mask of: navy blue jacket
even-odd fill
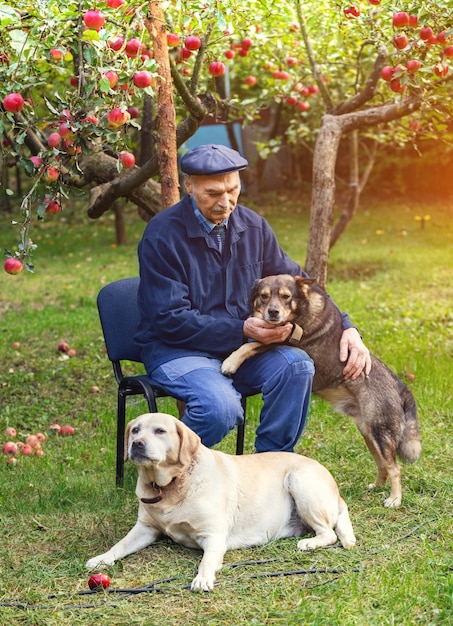
[[[248,208],[238,204],[230,216],[223,257],[216,248],[215,244],[196,219],[189,196],[185,196],[179,203],[160,212],[148,224],[138,248],[140,271],[140,282],[138,301],[141,319],[135,339],[141,347],[143,361],[148,372],[166,361],[185,356],[209,356],[222,359],[244,342],[243,322],[249,315],[249,296],[255,281],[265,276],[278,274],[307,275],[280,247],[275,235],[266,220]],[[345,314],[343,318],[344,329],[353,326]]]

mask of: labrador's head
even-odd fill
[[[135,464],[139,466],[151,467],[159,465],[173,465],[178,464],[185,466],[189,463],[201,444],[199,437],[179,420],[170,415],[162,413],[146,413],[129,422],[126,429],[125,448],[125,460],[129,459]]]

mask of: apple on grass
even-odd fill
[[[19,452],[18,447],[16,443],[12,441],[8,441],[3,444],[2,449],[2,453],[6,456],[17,456]]]
[[[99,590],[108,588],[110,585],[110,578],[106,575],[102,573],[99,573],[91,575],[88,581],[88,585],[91,590]]]
[[[13,427],[7,427],[4,431],[4,435],[7,437],[11,438],[15,438],[17,436],[17,432],[15,428]]]

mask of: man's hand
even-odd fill
[[[265,321],[255,317],[251,317],[245,320],[243,330],[245,337],[253,339],[264,344],[283,343],[291,334],[293,327],[291,323],[287,323],[283,325],[279,325],[271,324]]]
[[[364,371],[365,375],[368,376],[371,369],[371,359],[369,351],[363,342],[356,328],[350,328],[343,331],[340,343],[340,361],[347,363],[343,371],[344,378],[354,380]]]

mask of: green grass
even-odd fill
[[[424,453],[418,463],[403,467],[403,505],[397,511],[382,508],[387,487],[371,492],[365,486],[374,479],[374,464],[352,420],[334,413],[329,406],[314,397],[308,425],[297,451],[320,460],[332,471],[349,506],[359,545],[352,551],[335,548],[305,554],[297,552],[295,540],[280,540],[258,548],[228,552],[212,594],[192,594],[187,590],[201,555],[165,540],[107,569],[114,589],[135,589],[151,584],[149,593],[131,594],[122,593],[81,594],[87,590],[86,559],[109,548],[130,529],[136,519],[135,469],[127,465],[124,489],[115,488],[115,382],[105,354],[95,301],[102,284],[137,273],[136,245],[144,225],[128,212],[128,246],[114,247],[114,223],[109,216],[94,224],[75,209],[39,225],[31,236],[39,246],[35,255],[36,273],[0,277],[0,403],[0,433],[8,425],[16,427],[22,440],[29,432],[44,431],[54,422],[73,424],[77,430],[75,437],[51,437],[44,443],[44,457],[23,458],[12,468],[0,457],[0,615],[2,623],[48,625],[134,624],[183,625],[191,624],[374,625],[451,624],[453,619],[452,499],[453,333],[453,207],[446,205],[410,206],[369,201],[331,254],[328,292],[358,325],[369,347],[404,379],[411,372],[416,378],[410,385],[417,400]],[[259,208],[271,222],[287,252],[304,264],[308,216],[295,201],[279,195],[260,199]],[[251,450],[261,402],[256,398],[250,400],[245,446]],[[16,235],[7,218],[0,219],[2,247],[12,246]],[[64,360],[56,347],[62,338],[78,351],[75,357]],[[129,418],[147,410],[142,399],[129,399]],[[228,453],[234,450],[234,432],[218,447]],[[161,409],[176,415],[176,408],[170,400],[162,400]],[[414,217],[431,213],[424,229]],[[93,384],[100,388],[100,393],[89,393]]]

